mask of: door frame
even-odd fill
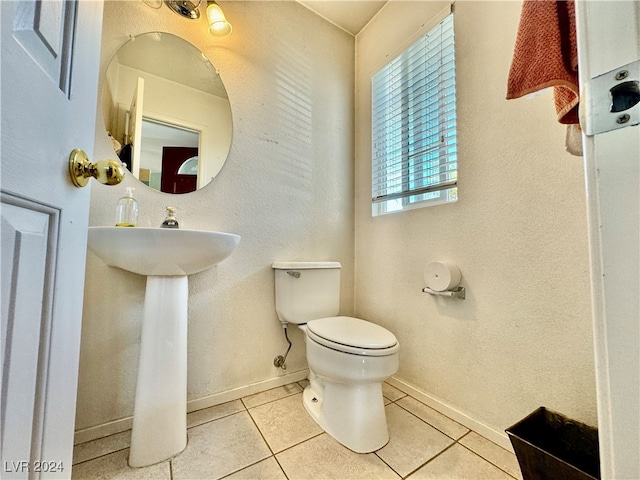
[[[640,311],[639,307],[640,245],[639,221],[640,215],[639,173],[640,145],[640,126],[636,125],[591,136],[583,135],[584,164],[587,199],[591,269],[594,344],[601,473],[602,479],[640,478]],[[581,96],[581,124],[585,125],[590,114],[585,86],[590,79],[640,59],[640,3],[636,1],[614,1],[576,0],[576,16]]]

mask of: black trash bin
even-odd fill
[[[506,430],[512,444],[522,471],[523,480],[600,480],[600,471],[598,433],[596,428],[577,422],[544,407],[540,407],[522,420]]]

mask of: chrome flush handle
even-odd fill
[[[295,278],[300,278],[301,273],[298,271],[287,271],[287,273]]]

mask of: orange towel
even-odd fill
[[[558,121],[563,124],[579,124],[578,115],[579,91],[578,83],[574,1],[536,0],[524,0],[513,57],[508,80],[507,99],[514,99],[548,87],[554,87],[554,98]]]

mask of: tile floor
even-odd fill
[[[347,449],[321,430],[305,411],[302,402],[302,391],[307,381],[280,387],[188,414],[188,445],[184,452],[171,460],[147,468],[132,469],[127,466],[130,431],[77,445],[74,450],[73,479],[284,479],[367,479],[438,479],[473,480],[477,479],[504,480],[522,479],[516,458],[513,454],[386,383],[383,388],[390,439],[388,444],[372,454],[357,454]]]

